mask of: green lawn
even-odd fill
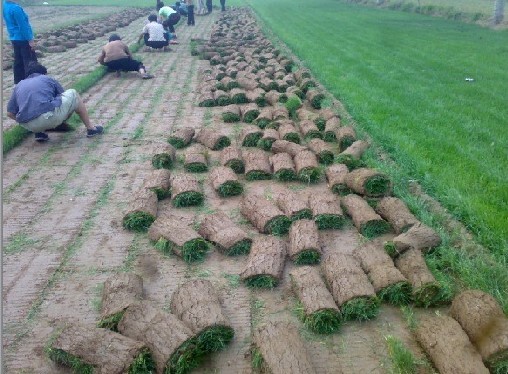
[[[334,96],[342,101],[360,127],[370,134],[381,147],[392,156],[403,169],[407,177],[416,179],[474,232],[480,241],[495,253],[506,255],[508,239],[508,32],[492,30],[447,20],[408,13],[373,8],[327,0],[314,0],[310,9],[307,2],[301,0],[247,1],[270,28],[297,54]],[[470,76],[475,82],[465,82]]]
[[[152,7],[155,9],[156,0],[48,0],[49,6],[66,6],[70,5],[89,6],[110,6],[133,7]],[[42,5],[43,0],[29,0],[25,1],[26,5]],[[175,1],[168,1],[167,5],[174,4]]]

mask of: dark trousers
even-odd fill
[[[167,33],[164,33],[164,35],[165,41],[149,41],[149,35],[150,34],[146,33],[144,35],[144,41],[146,46],[156,49],[160,49],[164,47],[169,45],[169,37]]]
[[[174,27],[179,21],[181,17],[178,13],[173,13],[168,17],[167,21],[162,25],[167,25],[167,30],[171,33],[175,33],[175,29]]]
[[[190,25],[195,25],[194,12],[194,5],[190,5],[187,7],[188,13],[187,18],[188,16],[187,24]]]
[[[26,78],[25,72],[27,68],[30,61],[37,61],[37,57],[27,41],[11,41],[13,47],[14,53],[14,61],[13,65],[14,77],[14,82],[16,85],[20,81]]]
[[[110,71],[138,71],[141,69],[139,68],[144,68],[143,64],[140,61],[134,60],[130,58],[123,58],[121,59],[115,60],[108,62],[105,63],[106,67],[107,66]]]
[[[208,12],[209,13],[213,12],[212,11],[212,0],[206,0],[206,4]]]
[[[226,10],[225,5],[226,0],[220,0],[221,8],[222,11],[225,11]]]

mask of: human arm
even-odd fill
[[[102,65],[104,65],[105,54],[105,50],[103,48],[100,57],[99,55],[98,62]]]
[[[16,115],[19,110],[15,94],[15,90],[12,94],[12,95],[8,102],[7,107],[7,116],[12,119],[15,120],[16,120]]]
[[[33,31],[29,21],[28,15],[25,12],[22,7],[18,6],[13,8],[11,14],[14,21],[18,27],[20,36],[21,36],[22,40],[26,40],[29,42],[29,46],[34,50],[36,45],[34,38]]]

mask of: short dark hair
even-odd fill
[[[148,19],[150,22],[157,21],[157,15],[153,14],[150,14],[148,17]]]
[[[112,34],[109,38],[109,42],[115,41],[117,40],[121,40],[121,37],[117,34]]]
[[[26,76],[28,76],[35,73],[46,75],[47,74],[47,70],[46,67],[45,67],[36,61],[30,61],[25,72]]]

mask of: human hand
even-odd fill
[[[32,50],[35,50],[36,44],[35,40],[30,40],[28,43]]]

